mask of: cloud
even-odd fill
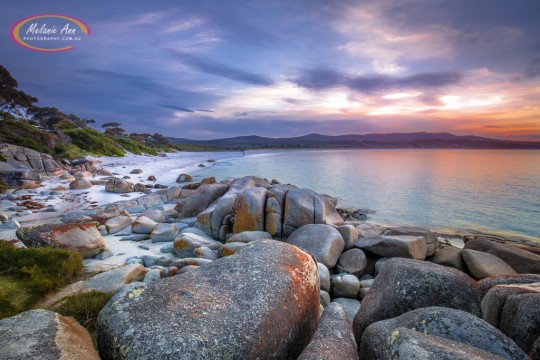
[[[532,59],[529,64],[525,70],[525,77],[530,79],[533,78],[540,76],[540,57],[535,57],[537,58]]]
[[[193,69],[199,71],[213,75],[247,84],[265,86],[272,85],[273,81],[266,76],[253,73],[237,68],[231,67],[203,57],[171,50],[184,64]]]
[[[164,108],[170,109],[178,111],[191,113],[195,112],[194,110],[184,107],[173,105],[160,105]]]
[[[363,93],[374,93],[391,90],[412,89],[422,89],[439,88],[460,82],[463,78],[462,74],[455,72],[444,72],[422,73],[401,77],[375,74],[371,75],[353,76],[335,71],[326,69],[313,69],[304,72],[301,76],[291,80],[296,84],[305,88],[321,90],[339,86],[345,86],[353,90]]]

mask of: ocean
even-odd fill
[[[502,232],[520,236],[540,237],[540,150],[429,150],[421,149],[386,150],[321,150],[249,151],[242,156],[222,160],[197,172],[199,176],[216,176],[217,180],[253,175],[313,189],[318,192],[338,197],[340,206],[365,209],[370,220],[387,224],[424,226],[433,229],[472,229],[480,231]]]

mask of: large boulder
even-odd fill
[[[176,209],[179,213],[179,218],[187,218],[196,216],[212,204],[217,199],[226,193],[228,189],[228,185],[224,184],[209,184],[198,187],[192,195],[186,198],[179,199]]]
[[[209,265],[174,276],[149,283],[135,283],[124,286],[99,313],[97,329],[97,340],[102,358],[128,359],[151,358],[169,359],[218,358],[243,359],[296,359],[308,343],[315,331],[319,308],[319,290],[316,264],[310,255],[285,243],[267,240],[250,243],[235,255],[219,259]]]
[[[534,283],[532,284],[522,284],[498,285],[491,288],[483,298],[481,303],[483,319],[492,325],[498,328],[500,325],[500,318],[504,308],[505,303],[509,296],[526,293],[540,293],[540,283]]]
[[[382,257],[397,257],[410,258],[420,260],[424,260],[426,257],[426,242],[423,236],[410,236],[406,235],[396,236],[390,236],[383,235],[379,236],[365,238],[361,238],[354,243],[355,246],[361,249]]]
[[[334,228],[328,225],[318,224],[310,224],[303,226],[290,235],[287,242],[309,252],[314,255],[318,262],[320,262],[330,269],[335,266],[344,248],[344,241],[339,232]]]
[[[500,324],[500,330],[506,335],[513,340],[527,353],[532,349],[534,343],[540,336],[540,293],[536,292],[535,293],[519,294],[511,295],[507,298],[501,315]]]
[[[105,189],[107,192],[120,193],[127,193],[132,192],[134,191],[133,186],[134,185],[124,179],[114,178],[109,180],[108,180],[105,185]]]
[[[34,247],[45,246],[76,251],[85,258],[90,258],[98,254],[106,248],[105,240],[97,229],[94,223],[83,223],[81,224],[69,224],[43,225],[24,227],[17,230],[16,234],[18,239],[22,241],[27,247]]]
[[[151,234],[151,238],[153,243],[160,242],[171,242],[175,240],[178,234],[178,229],[175,224],[164,223],[160,223],[154,227]]]
[[[213,237],[222,241],[226,240],[226,235],[232,232],[231,219],[233,215],[237,198],[237,194],[229,194],[227,193],[217,200],[215,207],[211,211],[211,217],[209,221],[208,232],[211,232]],[[204,224],[204,222],[198,217],[199,222]]]
[[[371,324],[378,321],[395,317],[412,310],[424,307],[437,306],[447,307],[466,311],[478,316],[481,316],[479,289],[477,282],[462,272],[458,270],[423,261],[401,258],[392,258],[386,262],[381,271],[373,282],[368,293],[362,300],[361,307],[354,320],[354,328],[357,342],[359,342],[365,329]]]
[[[353,360],[358,359],[357,348],[350,323],[342,306],[335,302],[329,304],[325,309],[319,321],[316,332],[308,345],[297,360],[335,360],[344,359]]]
[[[489,253],[467,249],[464,249],[461,254],[466,265],[473,278],[480,279],[491,276],[508,275],[516,274],[515,270],[505,262],[496,256]]]
[[[247,243],[260,240],[268,239],[272,239],[272,237],[269,233],[261,231],[246,231],[241,233],[233,234],[227,238],[227,242],[242,242]]]
[[[264,188],[256,187],[237,194],[235,205],[235,211],[233,229],[233,233],[239,233],[245,231],[263,231],[265,223],[265,207],[267,190]]]
[[[527,359],[526,354],[511,340],[494,327],[476,316],[460,310],[442,307],[427,307],[411,311],[394,318],[373,323],[365,331],[359,344],[359,354],[362,359],[384,359],[389,345],[388,339],[392,337],[392,333],[398,328],[407,328],[423,334],[457,342],[461,344],[481,349],[505,359]]]
[[[358,230],[352,225],[348,224],[346,225],[342,225],[335,228],[339,231],[343,238],[345,242],[345,250],[348,250],[354,247],[354,242],[358,240],[359,235]]]
[[[203,234],[199,234],[189,233],[184,231],[184,232],[178,235],[174,241],[173,246],[173,250],[176,255],[180,257],[193,257],[195,249],[201,247],[205,247],[209,248],[213,250],[219,250],[223,245],[219,242],[214,240]]]
[[[287,191],[284,204],[282,232],[283,237],[287,237],[300,227],[309,224],[324,224],[339,225],[343,224],[343,220],[336,211],[335,204],[329,198],[308,189],[291,188]]]
[[[91,338],[87,330],[71,317],[65,317],[51,311],[38,309],[27,311],[0,321],[0,358],[14,360],[28,360],[33,359],[48,360],[67,359],[96,360],[100,359],[93,346]]]
[[[425,238],[426,244],[426,256],[433,256],[436,252],[438,244],[438,240],[436,234],[429,230],[417,227],[409,226],[402,226],[389,228],[382,234],[384,235],[393,236],[398,235],[417,236],[421,236]]]
[[[464,249],[470,249],[489,253],[496,256],[504,261],[509,265],[517,272],[521,274],[540,274],[540,255],[512,246],[502,244],[482,238],[478,238],[469,241],[465,244]]]
[[[421,359],[452,360],[503,360],[504,358],[495,355],[483,350],[457,342],[435,336],[428,335],[403,327],[395,329],[387,338],[386,343],[387,348],[383,357],[379,358],[368,358],[373,360],[382,359],[393,359],[398,360]]]

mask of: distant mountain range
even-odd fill
[[[388,149],[407,148],[430,149],[540,149],[540,142],[524,141],[517,141],[494,139],[476,136],[459,136],[449,133],[433,133],[419,132],[417,133],[360,134],[352,134],[335,136],[316,134],[287,138],[272,138],[253,135],[209,140],[195,140],[169,137],[169,140],[174,144],[188,148],[201,148],[219,150],[238,150],[271,148],[276,149],[300,148],[319,149]]]

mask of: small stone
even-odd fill
[[[143,170],[141,169],[134,169],[129,173],[132,174],[142,174],[143,172]]]
[[[146,274],[143,281],[144,283],[148,283],[153,281],[161,279],[161,273],[159,270],[155,269],[153,269],[146,273]]]
[[[340,274],[333,277],[331,281],[331,293],[336,297],[357,298],[360,288],[360,282],[356,276],[348,274]]]
[[[138,245],[138,249],[139,248],[146,250],[149,250],[150,248],[148,246],[144,245],[140,244],[142,245]],[[143,264],[142,260],[140,260],[140,263]]]

